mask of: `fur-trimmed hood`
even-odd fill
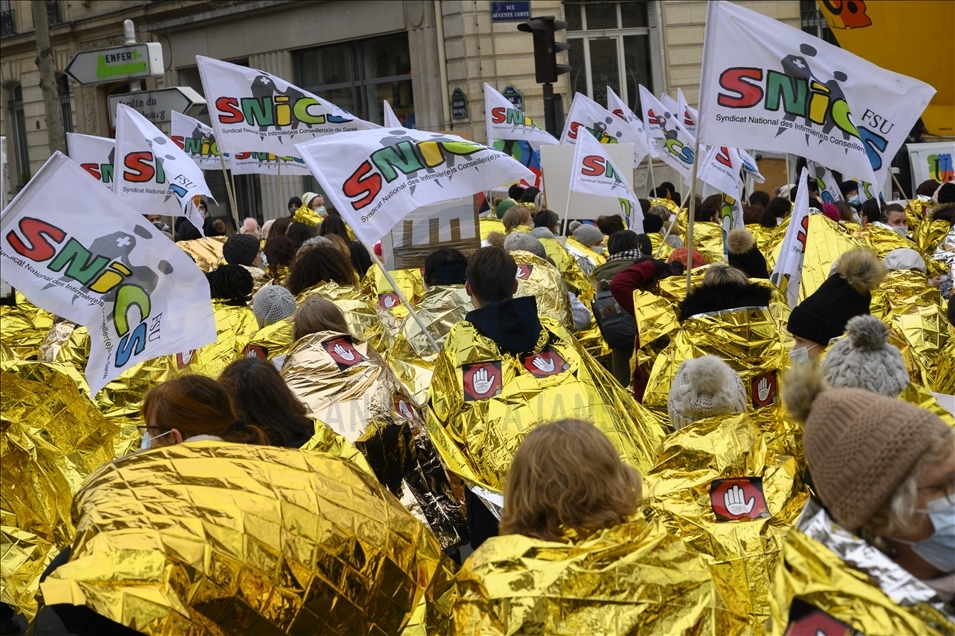
[[[694,315],[754,306],[767,307],[772,296],[772,290],[765,286],[754,283],[745,284],[733,283],[724,283],[720,284],[701,285],[692,290],[685,300],[680,303],[679,321],[682,322]]]

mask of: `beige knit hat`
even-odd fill
[[[946,433],[949,428],[933,413],[900,400],[876,395],[868,391],[853,388],[831,389],[824,383],[820,370],[813,365],[805,364],[791,370],[784,379],[782,394],[784,405],[793,418],[804,423],[803,446],[815,488],[836,522],[852,532],[861,528],[891,496],[936,438]]]
[[[684,361],[680,366],[677,374],[672,382],[668,398],[668,409],[671,425],[677,430],[696,421],[714,416],[746,411],[746,393],[739,375],[717,356],[704,356],[699,358]]]

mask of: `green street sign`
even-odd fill
[[[161,43],[143,43],[90,51],[79,52],[73,56],[64,71],[77,82],[84,85],[104,83],[147,77],[162,77],[164,70]]]

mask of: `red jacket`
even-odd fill
[[[612,280],[610,284],[611,292],[618,305],[630,314],[634,315],[633,291],[652,283],[656,275],[656,266],[654,260],[648,259],[636,263],[618,273]],[[633,376],[632,388],[636,402],[642,402],[649,377],[638,367]],[[637,330],[635,340],[635,350],[640,348],[640,341],[639,330]]]

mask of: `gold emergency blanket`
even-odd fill
[[[662,206],[668,208],[674,216],[680,212],[679,206],[672,200],[665,198],[652,198],[648,200],[650,201],[651,207]]]
[[[723,240],[723,230],[719,224],[711,222],[698,222],[694,222],[693,249],[701,254],[708,264],[726,262]],[[677,218],[677,228],[680,237],[683,241],[685,246],[689,246],[687,220],[687,211],[684,207]]]
[[[309,206],[303,204],[293,213],[293,222],[300,223],[311,226],[316,226],[321,223],[322,217],[314,210]]]
[[[53,324],[54,316],[48,312],[33,305],[20,293],[16,292],[16,305],[6,305],[0,306],[0,338],[19,358],[38,360],[40,346]]]
[[[744,227],[750,231],[754,238],[757,248],[767,261],[767,269],[771,272],[775,264],[776,259],[775,256],[777,247],[782,241],[786,233],[778,227],[767,228],[757,224],[749,224]]]
[[[223,259],[222,250],[226,237],[205,237],[203,238],[176,242],[175,245],[187,253],[195,261],[197,265],[203,272],[207,273],[217,268],[219,264]]]
[[[887,254],[896,249],[909,249],[920,251],[919,245],[914,241],[900,235],[886,227],[872,224],[851,233],[853,237],[861,241],[878,256],[881,261]],[[938,263],[934,263],[924,256],[929,276],[944,273],[944,268],[940,268]]]
[[[175,357],[162,356],[136,365],[111,381],[93,397],[93,401],[107,419],[121,427],[121,431],[113,438],[115,458],[121,457],[139,449],[142,433],[138,426],[143,423],[140,412],[144,395],[151,388],[169,379],[174,375]],[[80,377],[84,373],[90,353],[90,341],[87,328],[68,322],[54,324],[41,350],[45,361],[65,363],[73,367]],[[81,391],[89,392],[84,380]]]
[[[888,272],[880,287],[872,293],[871,312],[889,325],[892,332],[891,341],[903,351],[903,357],[907,362],[909,372],[915,382],[929,390],[934,390],[940,354],[949,340],[948,322],[944,302],[938,289],[930,284],[925,274],[914,270],[899,270]]]
[[[955,336],[950,334],[947,344],[939,353],[938,363],[936,371],[936,377],[934,388],[936,392],[948,395],[955,395]]]
[[[951,228],[951,224],[944,220],[933,220],[929,218],[923,218],[918,223],[913,234],[913,239],[918,244],[918,249],[928,261],[931,257],[933,252],[943,241]]]
[[[5,364],[0,376],[0,548],[0,602],[10,605],[31,620],[36,613],[39,578],[51,560],[74,539],[74,526],[69,513],[72,497],[92,472],[113,459],[113,439],[120,427],[106,420],[78,387],[75,371],[66,365],[31,362]]]
[[[799,303],[816,291],[829,276],[833,264],[840,255],[854,248],[864,247],[864,243],[850,236],[848,230],[821,214],[812,213],[808,215],[809,223],[800,285]],[[784,236],[787,230],[791,217],[787,217],[777,229]],[[772,264],[777,261],[783,244],[781,240],[772,255]],[[768,268],[774,267],[768,262]]]
[[[118,460],[92,475],[74,501],[77,535],[70,561],[56,570],[42,585],[45,602],[84,605],[113,620],[147,634],[240,635],[398,633],[424,596],[439,593],[454,572],[433,536],[372,478],[348,461],[311,451],[209,442],[195,442],[151,450]]]
[[[364,277],[361,284],[361,292],[368,297],[373,299],[380,312],[388,312],[395,318],[401,320],[408,316],[408,311],[395,292],[391,284],[385,277],[381,269],[377,264],[373,264]],[[414,304],[424,295],[425,287],[420,269],[389,270],[399,289],[405,296],[410,303]]]
[[[454,636],[529,634],[552,634],[610,636],[633,634],[650,636],[695,635],[727,636],[749,632],[731,591],[721,589],[711,576],[706,560],[658,522],[648,522],[638,515],[634,519],[584,539],[567,543],[544,541],[520,535],[512,535],[490,538],[467,560],[455,579],[451,632]]]
[[[494,217],[483,217],[479,219],[479,227],[480,237],[482,241],[486,241],[488,235],[494,232],[505,234],[505,229],[502,221]]]
[[[592,286],[587,275],[569,251],[555,238],[542,237],[538,239],[544,247],[547,255],[557,268],[565,282],[568,290],[572,292],[579,297],[585,296],[589,293],[593,295]]]
[[[661,447],[657,464],[646,478],[646,513],[649,518],[660,519],[674,536],[679,536],[691,547],[708,557],[714,578],[725,588],[734,590],[752,623],[754,632],[759,633],[769,614],[769,591],[775,566],[786,535],[805,504],[808,494],[801,480],[802,467],[794,457],[775,453],[767,448],[765,435],[775,435],[773,420],[757,423],[744,413],[698,421],[670,435]]]
[[[423,418],[378,353],[366,343],[354,339],[348,334],[322,332],[303,337],[293,345],[280,371],[289,388],[307,408],[310,417],[319,419],[358,448],[363,454],[381,482],[411,510],[419,513],[439,538],[443,547],[458,544],[466,538],[465,523],[439,458],[425,431]]]
[[[518,286],[515,298],[533,296],[536,300],[539,315],[557,321],[569,330],[573,330],[574,322],[566,285],[558,270],[552,264],[529,252],[518,250],[509,253],[518,266],[517,271]]]
[[[934,592],[873,547],[835,524],[815,501],[810,501],[794,529],[789,533],[774,577],[770,602],[773,616],[766,633],[772,636],[799,634],[853,634],[905,636],[952,636],[955,632],[955,616],[945,614]]]
[[[250,339],[258,330],[258,324],[252,310],[244,304],[237,306],[213,300],[213,306],[217,335],[217,342],[192,351],[179,353],[169,358],[169,363],[178,374],[194,373],[217,379],[225,367],[242,356]]]
[[[279,367],[293,341],[293,333],[294,325],[292,316],[257,330],[250,336],[249,341],[243,352],[243,357],[254,357],[266,360],[272,360],[279,359],[276,363]]]
[[[566,238],[564,245],[565,249],[576,259],[581,268],[588,277],[592,274],[594,269],[606,263],[606,256],[602,248],[599,252],[592,247],[585,246],[571,236]]]
[[[535,347],[528,355],[502,354],[494,341],[480,334],[470,322],[457,323],[448,335],[436,364],[430,392],[427,419],[428,431],[449,470],[471,483],[500,492],[517,448],[529,432],[538,424],[566,418],[577,418],[593,422],[608,437],[623,460],[643,473],[653,465],[657,447],[666,435],[656,417],[641,407],[623,387],[580,346],[569,332],[556,322],[541,317],[542,329]]]
[[[784,317],[775,315],[770,308],[745,308],[695,316],[687,319],[666,349],[656,358],[651,371],[643,402],[644,406],[664,418],[668,418],[668,398],[671,384],[682,362],[706,355],[718,356],[740,375],[746,395],[747,411],[751,413],[766,410],[766,414],[760,413],[757,417],[782,419],[784,415],[780,397],[782,371],[789,366],[788,351],[791,347]]]
[[[384,356],[392,371],[420,409],[426,407],[428,390],[432,379],[435,361],[438,355],[415,320],[405,320],[394,345],[385,351]],[[430,287],[415,306],[416,312],[440,347],[452,326],[463,319],[474,308],[463,285]]]
[[[304,299],[312,295],[317,295],[327,299],[334,303],[344,314],[350,333],[357,338],[367,341],[374,349],[383,349],[390,345],[391,340],[390,331],[385,330],[382,320],[385,316],[379,314],[373,305],[371,298],[352,286],[342,286],[332,281],[328,281],[302,291],[296,298],[297,305],[301,305]]]

